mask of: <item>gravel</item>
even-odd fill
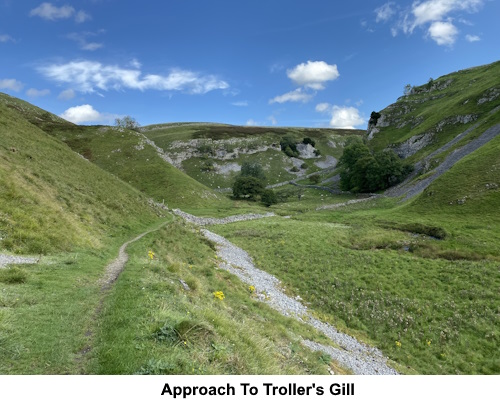
[[[325,352],[334,359],[357,374],[367,375],[388,374],[399,374],[386,364],[387,360],[379,350],[359,342],[355,338],[337,331],[334,327],[315,318],[310,314],[306,306],[299,301],[300,297],[294,298],[290,297],[284,293],[279,280],[275,277],[257,268],[246,251],[236,246],[223,237],[205,229],[201,229],[202,234],[217,245],[218,255],[221,259],[219,263],[219,268],[226,270],[239,277],[242,281],[255,287],[257,297],[285,316],[291,317],[310,325],[330,338],[339,348],[319,344],[305,339],[303,344],[313,350]]]
[[[0,254],[0,268],[3,268],[10,264],[31,264],[39,262],[39,258],[22,256],[16,256],[12,255]]]
[[[184,212],[179,209],[174,209],[172,212],[176,215],[182,217],[187,221],[195,224],[201,226],[226,224],[234,222],[244,221],[257,219],[274,216],[276,215],[274,213],[258,214],[243,214],[231,216],[224,218],[208,218],[198,217]]]

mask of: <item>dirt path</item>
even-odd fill
[[[95,334],[95,326],[103,307],[104,302],[108,292],[121,273],[124,269],[129,257],[126,250],[129,245],[139,240],[145,236],[160,229],[167,224],[173,221],[173,217],[155,228],[145,232],[124,243],[119,249],[118,255],[111,263],[106,266],[105,272],[98,282],[98,284],[101,288],[101,292],[98,304],[93,314],[91,324],[85,334],[87,339],[87,343],[83,349],[79,351],[75,358],[80,367],[80,374],[86,374],[85,361],[89,352],[93,349],[92,344],[93,337]]]
[[[102,290],[107,290],[111,288],[112,284],[116,281],[120,274],[123,270],[127,262],[129,257],[126,251],[127,247],[131,244],[139,240],[148,234],[154,232],[158,230],[168,223],[172,221],[172,218],[154,229],[143,233],[128,241],[123,244],[120,248],[117,257],[109,264],[107,266],[104,274],[99,281]]]

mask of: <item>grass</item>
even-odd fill
[[[0,140],[0,248],[19,253],[48,253],[72,250],[78,248],[100,248],[108,237],[128,235],[157,219],[158,212],[148,205],[146,198],[134,188],[78,156],[63,143],[51,137],[30,123],[17,111],[0,102],[0,126],[2,134]]]
[[[445,89],[419,93],[400,98],[398,102],[380,112],[393,121],[397,119],[399,123],[409,122],[413,119],[418,118],[422,119],[421,123],[413,128],[409,125],[398,129],[396,125],[380,128],[380,132],[375,135],[369,144],[376,150],[380,150],[391,144],[396,145],[416,135],[432,131],[436,133],[430,145],[409,158],[409,162],[413,163],[440,147],[473,124],[463,124],[445,125],[442,132],[436,132],[436,128],[439,123],[450,117],[474,114],[478,117],[475,122],[488,118],[489,112],[499,104],[497,99],[477,105],[478,100],[484,96],[488,89],[499,87],[498,79],[500,71],[500,61],[491,64],[468,70],[452,73],[434,80],[441,83],[452,80],[451,85]],[[477,129],[469,138],[480,135]],[[417,90],[424,89],[426,85],[416,87]]]
[[[332,210],[315,211],[317,207],[353,199],[352,195],[334,195],[322,190],[285,186],[276,190],[290,197],[268,209],[256,202],[234,201],[210,188],[231,185],[232,178],[199,171],[204,160],[225,164],[209,154],[217,141],[229,152],[234,142],[251,146],[276,143],[285,134],[299,141],[308,135],[324,155],[340,158],[346,138],[363,135],[363,131],[292,128],[260,128],[196,123],[163,125],[147,128],[145,134],[162,148],[180,152],[179,143],[204,138],[206,157],[184,161],[184,168],[191,177],[163,161],[138,133],[106,127],[78,127],[25,102],[0,93],[0,249],[9,253],[42,254],[40,263],[0,268],[0,374],[325,374],[330,368],[342,373],[347,372],[320,353],[313,353],[300,344],[302,337],[329,344],[328,340],[306,325],[281,316],[257,299],[248,286],[227,272],[218,270],[214,245],[201,237],[196,228],[176,221],[128,246],[129,262],[113,288],[103,296],[97,282],[123,242],[161,222],[162,211],[148,203],[148,197],[197,215],[219,217],[251,212],[277,212],[278,217],[211,227],[250,253],[258,267],[281,278],[289,295],[300,295],[314,315],[367,342],[376,345],[405,372],[424,374],[500,374],[499,276],[500,193],[500,139],[495,139],[463,159],[416,197],[403,203],[385,197]],[[400,110],[402,119],[424,117],[419,127],[385,127],[371,142],[372,148],[381,149],[432,129],[449,116],[477,114],[482,124],[457,146],[477,136],[500,120],[500,112],[489,114],[498,101],[476,104],[489,88],[498,88],[498,63],[445,76],[436,81],[454,80],[449,88],[431,93],[414,94],[398,101],[392,111]],[[288,177],[281,152],[269,150],[264,153],[240,156],[235,163],[256,159],[268,169],[270,184]],[[467,125],[445,125],[432,144],[410,158],[418,161],[465,129]],[[309,159],[307,172],[314,172],[314,159]],[[156,254],[153,260],[147,257],[150,249]],[[449,151],[434,158],[444,159]]]
[[[496,354],[499,326],[496,314],[499,302],[497,291],[500,286],[497,274],[499,264],[491,261],[472,262],[422,258],[402,248],[412,237],[405,232],[381,229],[371,224],[330,223],[326,218],[321,222],[313,222],[273,219],[244,224],[238,223],[212,228],[251,253],[260,268],[275,275],[284,282],[291,295],[300,295],[320,317],[366,341],[374,343],[393,360],[421,374],[498,373],[500,368]]]
[[[245,127],[222,125],[195,124],[178,126],[154,126],[146,127],[145,135],[170,154],[185,152],[189,147],[203,154],[185,158],[182,163],[182,169],[190,176],[211,189],[231,187],[239,171],[223,174],[213,170],[204,170],[208,161],[223,166],[232,163],[242,164],[247,161],[256,161],[262,165],[267,175],[266,184],[273,184],[293,179],[297,177],[284,169],[293,167],[291,161],[283,152],[273,149],[257,153],[253,152],[262,146],[279,147],[279,141],[284,136],[292,137],[297,142],[301,142],[306,136],[316,141],[316,148],[321,151],[322,157],[315,159],[304,159],[308,166],[307,174],[319,170],[313,163],[322,160],[324,156],[330,155],[339,158],[342,154],[344,144],[349,137],[362,135],[365,131],[355,130],[329,129],[253,127]],[[247,149],[252,153],[241,153],[236,157],[222,159],[218,157],[221,152],[232,153],[236,148]],[[196,148],[188,143],[194,140],[204,140]]]
[[[327,374],[327,365],[320,353],[311,353],[300,344],[300,337],[314,337],[325,341],[310,328],[280,315],[256,299],[247,286],[229,273],[216,268],[217,259],[212,243],[207,243],[194,228],[185,227],[179,223],[173,223],[131,246],[131,260],[113,290],[103,309],[101,325],[91,363],[91,372],[103,374]],[[153,262],[146,257],[150,248],[157,254]],[[225,298],[219,299],[213,295],[220,290]],[[184,290],[180,279],[190,287],[189,291]]]

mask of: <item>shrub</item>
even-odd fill
[[[308,168],[310,166],[306,165],[308,164],[304,162],[301,166],[301,169],[305,169],[304,170]]]
[[[268,207],[278,202],[278,199],[276,194],[273,190],[267,189],[262,193],[261,200],[261,202],[266,206]]]
[[[233,185],[233,196],[236,198],[244,198],[254,200],[263,193],[264,189],[262,180],[254,177],[248,176],[239,176]]]
[[[309,179],[312,183],[317,184],[320,182],[321,176],[318,174],[313,174],[313,175],[309,177]]]
[[[203,162],[202,166],[201,164],[200,170],[204,172],[211,172],[215,170],[214,163],[212,160],[208,160],[204,162]]]
[[[315,147],[315,143],[316,144],[314,140],[313,140],[309,137],[305,137],[302,142],[304,144],[309,144],[314,147]]]
[[[124,128],[132,130],[138,130],[140,126],[136,119],[130,116],[126,116],[122,118],[116,118],[115,120],[115,124],[117,127]]]
[[[373,111],[372,111],[369,122],[369,126],[376,126],[377,123],[379,118],[381,117],[381,114],[377,112]]]
[[[281,150],[285,152],[284,153],[290,157],[298,157],[299,155],[295,141],[289,137],[283,137],[280,141]]]

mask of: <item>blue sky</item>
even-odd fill
[[[401,95],[406,84],[418,85],[453,71],[500,60],[500,8],[498,0],[334,1],[254,0],[250,1],[202,0],[127,1],[111,0],[52,1],[0,0],[0,91],[21,98],[74,122],[84,124],[111,124],[117,116],[131,115],[143,125],[167,122],[220,122],[232,124],[320,127],[346,127],[365,128],[371,111],[377,111],[392,103]]]

